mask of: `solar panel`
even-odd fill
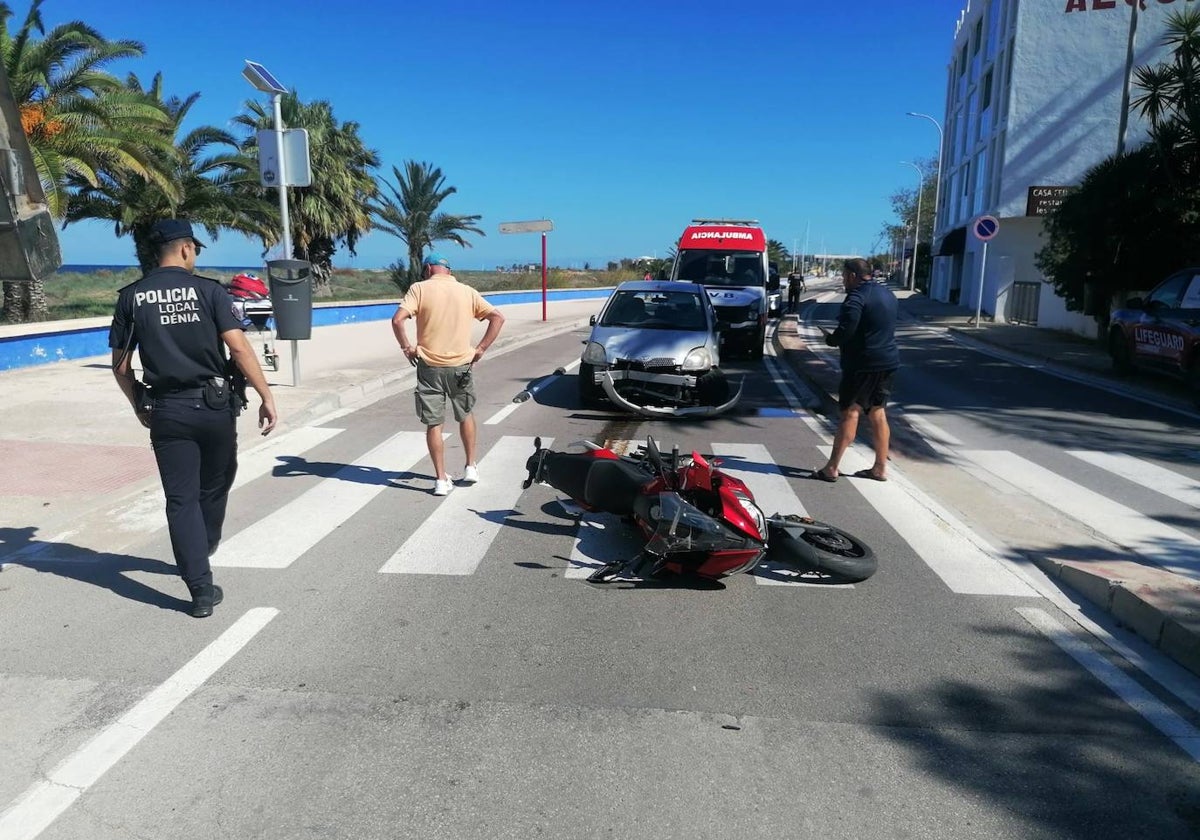
[[[279,94],[286,93],[286,89],[264,66],[256,62],[246,60],[247,71],[258,79],[251,78],[251,81],[260,89]]]

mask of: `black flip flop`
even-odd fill
[[[830,475],[825,472],[824,468],[811,472],[811,477],[830,483],[836,482],[840,476],[837,475]]]
[[[852,477],[859,478],[864,478],[886,483],[887,477],[879,477],[874,475],[869,468],[860,470],[854,473]]]

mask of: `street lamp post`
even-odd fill
[[[906,286],[910,289],[915,289],[916,281],[916,268],[919,246],[919,227],[922,205],[924,178],[924,173],[918,165],[914,163],[905,161],[900,161],[904,165],[912,166],[918,172],[917,208],[916,217],[914,221],[914,238],[913,259],[911,275],[911,283]]]
[[[1118,156],[1124,154],[1128,124],[1130,94],[1135,50],[1135,39],[1138,19],[1139,3],[1133,2],[1131,6],[1131,16],[1128,35],[1126,61],[1124,71],[1121,107],[1119,118],[1118,139],[1117,152]]]
[[[243,75],[257,90],[270,94],[273,108],[273,119],[278,153],[278,195],[281,218],[283,255],[284,260],[292,259],[292,244],[290,230],[290,218],[287,193],[286,154],[283,153],[283,127],[281,104],[281,99],[286,90],[264,66],[256,62],[246,60]],[[293,386],[300,386],[300,372],[297,340],[290,341],[291,347]]]
[[[940,179],[944,146],[944,136],[941,124],[933,117],[925,114],[907,111],[907,115],[925,119],[933,123],[937,129],[939,137],[938,157],[935,180],[935,197],[933,226],[930,232],[930,239],[931,247],[936,237],[936,229],[938,222],[938,216],[940,197]]]

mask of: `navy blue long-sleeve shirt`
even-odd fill
[[[895,338],[898,304],[896,297],[883,282],[867,281],[848,292],[839,312],[838,327],[827,339],[827,343],[841,348],[841,360],[843,371],[855,371],[868,372],[893,370],[899,368],[899,353]]]

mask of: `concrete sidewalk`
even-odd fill
[[[158,486],[158,476],[146,430],[139,424],[113,380],[107,355],[0,372],[0,529],[33,527],[46,537],[69,528],[73,522],[121,498]],[[312,339],[299,342],[301,385],[293,386],[289,340],[275,342],[280,355],[278,371],[265,370],[280,414],[280,427],[266,439],[256,431],[258,398],[250,392],[250,405],[239,420],[240,452],[245,453],[337,409],[383,397],[406,385],[416,373],[400,351],[387,319],[313,328]],[[597,298],[550,302],[544,323],[541,302],[500,306],[507,320],[503,332],[481,364],[487,365],[511,349],[586,325],[589,317],[598,311],[609,290],[597,290]],[[485,323],[476,324],[476,340],[483,334]],[[0,560],[8,552],[0,535]]]
[[[1030,559],[1050,577],[1060,581],[1115,617],[1124,626],[1194,673],[1200,674],[1200,584],[1130,555],[1127,559],[1113,560],[1110,555],[1092,560],[1031,554]],[[1077,380],[1090,381],[1195,416],[1191,396],[1182,384],[1150,376],[1136,380],[1114,373],[1107,353],[1099,342],[1066,332],[985,321],[977,326],[970,323],[975,313],[967,307],[935,301],[914,292],[899,291],[902,324],[916,324],[948,331],[954,339],[1024,363],[1055,370]],[[796,329],[796,319],[787,317],[775,334],[778,352],[796,372],[815,384],[827,397],[827,409],[836,417],[837,372],[810,353]]]

